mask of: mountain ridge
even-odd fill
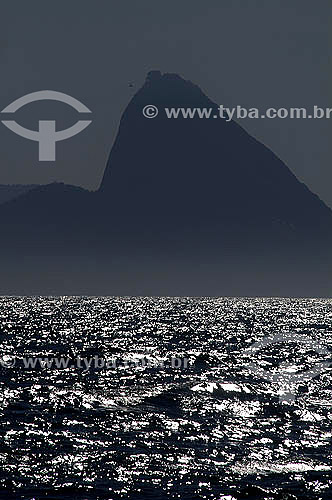
[[[94,192],[61,183],[55,183],[33,189],[19,197],[0,206],[0,229],[2,236],[2,282],[0,289],[4,294],[13,289],[42,293],[63,293],[165,295],[302,295],[329,295],[330,245],[332,241],[332,212],[317,195],[313,194],[270,149],[249,135],[239,124],[219,119],[169,119],[162,113],[165,107],[218,107],[197,86],[174,74],[163,74],[154,71],[149,73],[145,84],[133,97],[122,115],[117,136],[113,145],[99,190]],[[157,105],[160,114],[154,119],[146,119],[141,112],[149,104]],[[59,270],[60,280],[54,276],[54,266]],[[30,272],[39,277],[32,282]],[[21,258],[30,260],[26,266]]]

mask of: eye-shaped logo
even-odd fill
[[[76,135],[85,129],[91,122],[91,120],[80,120],[66,130],[56,131],[56,122],[47,120],[39,120],[39,130],[36,131],[24,128],[14,121],[10,120],[2,120],[2,123],[13,132],[25,138],[35,141],[39,143],[39,161],[55,161],[56,157],[56,142],[67,139]],[[16,100],[5,108],[1,113],[14,113],[26,104],[42,100],[53,100],[62,102],[71,106],[80,113],[92,113],[86,106],[76,99],[66,94],[59,92],[46,90],[28,94]]]
[[[282,333],[278,333],[267,337],[255,343],[245,350],[244,354],[251,357],[256,354],[262,349],[272,345],[287,343],[295,343],[311,351],[314,351],[321,356],[323,360],[315,363],[311,369],[304,371],[299,371],[292,363],[283,362],[280,364],[277,371],[268,371],[257,363],[249,363],[245,365],[246,369],[253,375],[259,376],[275,384],[279,387],[279,401],[291,401],[296,399],[297,388],[302,383],[307,382],[328,370],[331,363],[331,354],[328,348],[323,347],[319,342],[300,334]]]

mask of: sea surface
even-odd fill
[[[227,298],[1,297],[0,302],[0,413],[0,498],[34,500],[146,499],[221,500],[263,499],[267,500],[332,499],[332,379],[329,354],[332,348],[332,301],[327,299]],[[279,334],[294,335],[294,341],[272,341]]]

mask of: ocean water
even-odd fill
[[[0,301],[0,391],[1,432],[0,439],[0,499],[197,499],[225,500],[260,499],[332,499],[332,382],[329,353],[332,348],[332,301],[327,299],[172,298],[2,297]],[[279,334],[294,335],[294,341],[272,341]]]

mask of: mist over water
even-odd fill
[[[0,458],[0,498],[13,499],[198,499],[263,499],[267,500],[318,499],[326,500],[332,498],[332,388],[331,369],[326,369],[313,378],[304,379],[294,387],[294,399],[282,400],[283,387],[264,376],[264,371],[275,374],[285,362],[304,374],[323,359],[314,346],[332,347],[332,299],[157,298],[25,297],[2,297],[0,301],[0,335],[2,362],[0,369],[1,413]],[[269,345],[249,357],[247,348],[256,342],[280,332],[302,335],[308,342]],[[71,361],[67,368],[52,366],[24,367],[23,357],[52,359],[63,357]],[[121,359],[117,367],[100,367],[90,360]],[[190,360],[188,366],[173,366],[165,361],[174,358]],[[133,359],[155,360],[157,365],[134,365]],[[90,368],[76,366],[77,357],[91,361]],[[257,365],[257,375],[247,368],[249,363]]]

